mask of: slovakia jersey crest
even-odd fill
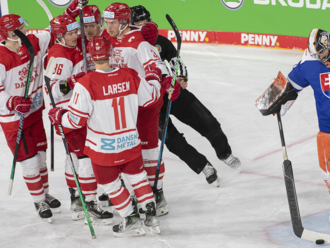
[[[320,76],[320,80],[321,88],[323,93],[326,97],[330,98],[330,73],[321,73]]]

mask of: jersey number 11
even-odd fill
[[[120,115],[121,119],[122,129],[124,129],[127,127],[126,123],[125,110],[125,106],[124,97],[119,97],[121,98],[114,98],[112,102],[112,106],[114,110],[115,120],[115,126],[116,130],[120,130],[120,122],[119,115],[118,106],[119,104],[120,111]]]

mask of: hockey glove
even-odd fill
[[[180,93],[181,88],[179,83],[176,80],[174,87],[171,86],[172,81],[173,77],[171,76],[168,76],[164,77],[161,83],[162,87],[164,87],[168,93],[169,95],[168,97],[170,101],[173,101],[177,99]]]
[[[148,22],[150,23],[147,23],[141,28],[141,32],[143,36],[146,40],[147,41],[152,45],[154,45],[156,43],[158,36],[158,26],[157,24],[153,22]]]
[[[74,18],[75,19],[79,14],[79,10],[78,6],[79,4],[79,0],[74,0],[68,7],[65,11],[64,14],[68,15]],[[89,0],[82,0],[82,3],[83,7],[87,5]]]
[[[48,114],[50,122],[54,125],[56,125],[61,124],[62,120],[62,115],[67,112],[69,111],[66,109],[61,108],[63,107],[55,107],[50,110]]]
[[[145,68],[145,77],[146,81],[153,80],[155,80],[160,83],[161,82],[162,74],[161,70],[157,67],[154,67],[150,65],[147,65]]]
[[[83,72],[81,72],[68,78],[67,81],[71,89],[73,90],[75,85],[80,78],[82,77],[87,73]]]
[[[21,114],[25,114],[29,112],[31,107],[33,103],[30,99],[25,99],[24,97],[20,96],[11,96],[8,100],[6,104],[7,107],[9,111],[15,111]]]

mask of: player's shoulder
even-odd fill
[[[6,66],[10,65],[14,60],[15,62],[15,53],[11,51],[2,43],[0,45],[0,64],[2,64]]]
[[[149,44],[145,39],[142,34],[140,30],[138,29],[134,29],[136,30],[132,30],[126,34],[124,40],[123,39],[124,46],[130,47],[137,48],[142,44],[144,43],[148,43]]]

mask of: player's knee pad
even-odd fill
[[[138,183],[144,180],[148,181],[147,176],[147,174],[145,170],[140,173],[132,175],[130,174],[123,173],[127,179],[130,184],[133,185]]]
[[[82,177],[94,177],[94,172],[92,167],[91,160],[89,157],[84,157],[86,158],[78,159],[79,166],[78,171],[79,176]]]
[[[20,163],[22,167],[23,172],[23,176],[27,176],[32,177],[39,175],[39,171],[38,160],[37,156],[33,156],[33,157],[26,159],[20,162]]]
[[[323,172],[326,173],[330,170],[328,163],[330,163],[330,135],[329,133],[319,132],[317,136],[317,145],[318,151],[319,165]]]
[[[115,180],[109,183],[105,184],[99,184],[99,185],[104,192],[108,195],[119,190],[122,186],[121,181],[118,176]]]
[[[36,155],[36,156],[38,160],[38,165],[40,170],[43,170],[47,168],[46,159],[46,151],[38,151]]]
[[[65,173],[72,174],[71,165],[70,157],[67,155],[66,154],[65,165]],[[77,157],[75,153],[70,153],[75,170],[77,173],[79,166],[79,162]]]

